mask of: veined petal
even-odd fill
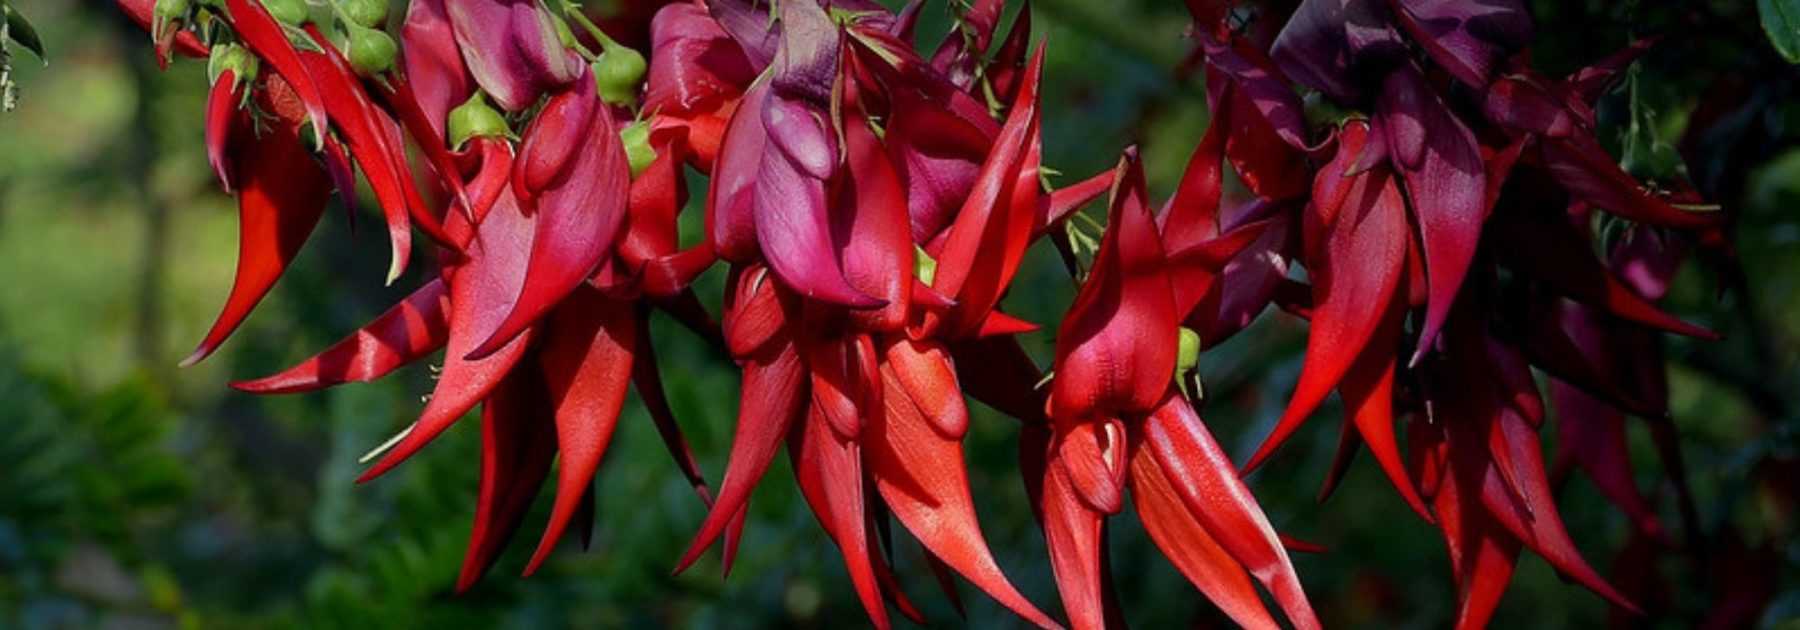
[[[880,494],[893,513],[926,548],[1003,605],[1040,627],[1055,628],[1056,624],[1019,594],[997,565],[977,523],[960,440],[945,437],[926,419],[892,369],[883,368],[885,414],[866,428],[864,439],[865,454]]]
[[[1146,205],[1144,178],[1135,151],[1129,151],[1120,163],[1110,211],[1109,225],[1086,281],[1059,330],[1057,341],[1056,379],[1052,383],[1053,414],[1059,418],[1078,419],[1092,416],[1144,412],[1155,406],[1169,386],[1175,367],[1178,327],[1174,299],[1160,237]]]
[[[1219,544],[1184,503],[1150,449],[1139,446],[1133,449],[1129,479],[1134,503],[1140,520],[1151,539],[1183,576],[1236,623],[1250,629],[1271,630],[1280,627],[1265,608],[1260,595],[1243,566]]]
[[[1285,612],[1290,623],[1300,628],[1320,627],[1285,550],[1257,502],[1186,399],[1172,389],[1145,422],[1144,446],[1150,451],[1188,511],[1222,547],[1266,587]]]
[[[1532,28],[1531,18],[1520,0],[1485,0],[1481,2],[1465,2],[1457,0],[1387,0],[1393,18],[1423,48],[1433,61],[1465,84],[1477,89],[1486,88],[1496,64],[1531,40]]]

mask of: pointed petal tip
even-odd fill
[[[178,362],[177,367],[183,369],[192,367],[208,357],[213,353],[214,349],[205,343],[198,347],[189,355]]]

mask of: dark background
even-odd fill
[[[190,370],[174,368],[205,330],[230,285],[236,212],[212,182],[201,143],[205,64],[188,60],[160,74],[150,61],[148,40],[101,0],[13,0],[49,42],[50,65],[20,53],[21,109],[0,116],[0,627],[204,628],[209,627],[858,627],[866,624],[834,550],[798,497],[782,457],[755,496],[741,558],[728,580],[711,557],[679,578],[668,571],[703,515],[633,399],[599,477],[596,546],[585,554],[566,544],[535,578],[518,579],[527,543],[516,543],[486,580],[465,596],[450,594],[474,508],[478,436],[473,422],[462,423],[397,471],[369,485],[353,485],[358,457],[410,422],[432,383],[423,366],[380,382],[305,396],[257,398],[226,389],[228,379],[263,375],[302,359],[353,329],[417,285],[413,275],[383,289],[387,250],[373,214],[352,225],[333,211],[275,291],[217,356]],[[1685,171],[1740,221],[1737,236],[1749,290],[1686,270],[1669,307],[1728,335],[1723,343],[1670,342],[1674,405],[1708,537],[1736,530],[1784,574],[1761,624],[1792,627],[1800,609],[1794,494],[1800,291],[1800,163],[1799,75],[1768,47],[1751,2],[1618,2],[1537,0],[1535,66],[1555,76],[1654,32],[1671,36],[1601,106],[1605,140],[1636,174],[1669,178],[1684,171],[1674,149],[1702,98],[1741,104]],[[1153,191],[1167,194],[1208,120],[1202,85],[1172,78],[1188,47],[1186,10],[1176,0],[1034,2],[1037,37],[1051,41],[1046,83],[1046,162],[1071,181],[1108,167],[1128,142],[1145,146]],[[1329,546],[1330,553],[1295,557],[1313,603],[1332,627],[1445,627],[1454,609],[1440,536],[1410,513],[1365,457],[1326,504],[1313,499],[1337,438],[1334,402],[1250,483],[1278,529]],[[1279,416],[1301,361],[1303,325],[1277,312],[1203,359],[1210,426],[1240,461]],[[1057,608],[1045,553],[1016,474],[1013,421],[978,406],[966,446],[982,522],[1003,567],[1040,607]],[[673,323],[656,322],[660,359],[676,410],[712,480],[722,471],[735,409],[736,371]],[[1130,621],[1147,629],[1227,624],[1160,556],[1128,513],[1114,519],[1113,562]],[[1592,627],[1607,620],[1607,607],[1527,553],[1496,618],[1496,627]],[[1584,479],[1563,486],[1560,505],[1585,556],[1605,574],[1629,527]],[[1074,290],[1049,248],[1038,249],[1005,304],[1037,323],[1055,322]],[[1665,627],[1687,627],[1718,595],[1720,579],[1674,555],[1658,569],[1675,586]],[[912,546],[897,555],[908,590],[938,625],[959,625]],[[1659,501],[1665,523],[1678,523],[1660,466],[1640,424],[1630,426],[1640,485]],[[1013,627],[1017,621],[964,585],[970,627]],[[948,22],[943,2],[930,4],[921,30],[934,40]],[[715,269],[701,287],[715,313],[723,274]],[[520,535],[534,540],[549,503],[542,499]],[[1047,362],[1051,331],[1027,339],[1041,362]]]

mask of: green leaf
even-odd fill
[[[8,32],[10,38],[34,53],[41,60],[47,60],[43,44],[35,29],[27,19],[8,3],[4,8]]]
[[[1763,28],[1770,41],[1779,53],[1791,63],[1800,63],[1800,0],[1758,0],[1758,7]]]

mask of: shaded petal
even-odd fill
[[[556,437],[542,381],[535,370],[527,369],[507,378],[484,403],[481,415],[482,433],[482,451],[477,505],[469,543],[456,585],[457,592],[466,592],[490,568],[525,515],[548,473],[556,449]]]
[[[523,574],[530,575],[539,568],[562,535],[585,495],[591,493],[592,479],[612,438],[631,378],[636,347],[637,322],[631,303],[608,299],[596,289],[586,286],[573,292],[546,320],[543,343],[538,357],[555,419],[559,465],[556,497],[546,529]]]
[[[941,250],[937,254],[938,268],[932,288],[957,300],[958,306],[945,321],[927,313],[927,330],[946,325],[952,335],[972,334],[989,311],[993,309],[1016,272],[1035,230],[1041,189],[1037,177],[1041,149],[1039,136],[1038,83],[1041,78],[1044,50],[1041,44],[1032,60],[1009,116],[982,168],[981,174],[948,232]]]
[[[828,535],[838,547],[857,594],[874,627],[884,630],[890,626],[882,596],[883,586],[879,583],[872,561],[873,548],[868,539],[865,514],[864,481],[860,449],[854,441],[841,440],[833,434],[819,409],[815,406],[805,421],[798,425],[789,440],[789,452],[802,494]]]
[[[1416,363],[1434,344],[1476,252],[1486,211],[1486,171],[1474,135],[1457,118],[1414,65],[1407,65],[1389,75],[1378,101],[1377,116],[1393,154],[1395,167],[1403,180],[1418,224],[1429,286],[1427,310],[1412,363]]]
[[[238,180],[239,250],[233,286],[218,317],[196,349],[180,363],[188,367],[209,356],[236,329],[274,285],[317,225],[330,191],[328,175],[313,161],[294,125],[278,124],[251,143],[248,117],[238,119],[243,126],[235,133],[248,140],[237,145],[231,168]]]
[[[446,140],[447,112],[468,99],[474,88],[463,61],[444,0],[418,0],[410,3],[399,33],[400,44],[405,52],[403,60],[406,79],[410,84],[417,103],[435,133],[434,138],[441,145]]]
[[[1322,168],[1312,204],[1304,215],[1308,231],[1321,233],[1316,244],[1309,244],[1308,271],[1313,275],[1313,309],[1306,359],[1293,397],[1275,429],[1245,465],[1246,470],[1255,468],[1278,448],[1320,404],[1360,357],[1368,352],[1391,353],[1393,348],[1369,348],[1369,342],[1384,319],[1401,316],[1388,307],[1399,287],[1409,238],[1404,203],[1392,178],[1384,169],[1366,171],[1342,183],[1342,204],[1337,210],[1320,204],[1339,197],[1331,192],[1333,174],[1342,172],[1370,131],[1362,123],[1345,126],[1337,159]]]

